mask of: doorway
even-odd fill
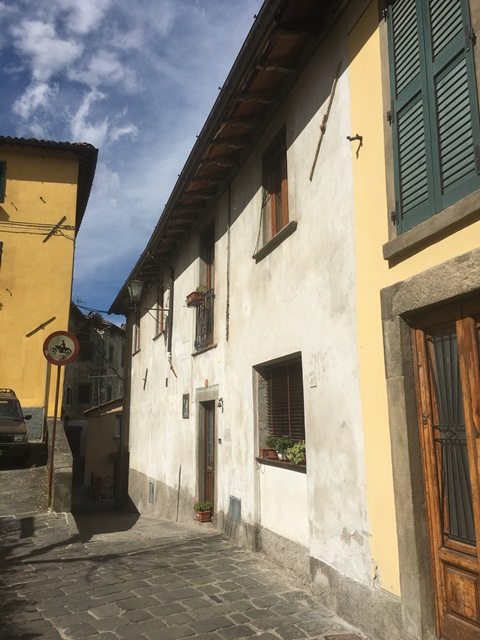
[[[479,458],[480,450],[480,306],[470,306],[423,318],[412,330],[415,366],[419,431],[434,583],[437,637],[447,640],[480,640],[480,569],[479,552],[480,508]]]
[[[215,503],[215,472],[216,458],[215,435],[215,401],[201,402],[200,423],[200,455],[199,472],[200,500],[208,500],[214,507]]]

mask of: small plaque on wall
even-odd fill
[[[182,401],[182,416],[185,420],[189,418],[189,394],[183,394]]]

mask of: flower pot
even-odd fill
[[[261,448],[260,451],[260,458],[277,460],[278,458],[277,452],[272,448]]]
[[[204,294],[202,292],[194,291],[187,295],[186,300],[186,305],[189,307],[196,307],[200,306],[203,302],[204,298]]]
[[[196,514],[196,519],[200,522],[210,522],[212,517],[212,510],[207,510],[209,511],[197,511]]]

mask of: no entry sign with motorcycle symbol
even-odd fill
[[[43,346],[43,352],[46,358],[49,362],[60,366],[68,364],[72,362],[77,358],[80,348],[79,343],[76,337],[73,333],[66,331],[56,331],[49,335],[46,339]]]

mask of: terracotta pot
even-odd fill
[[[278,456],[276,450],[272,448],[261,448],[260,451],[260,458],[277,460]]]
[[[212,517],[212,510],[207,510],[209,511],[197,511],[196,514],[196,519],[201,522],[210,522]]]
[[[189,294],[188,294],[186,298],[186,302],[187,306],[191,307],[195,307],[200,306],[203,302],[204,298],[204,294],[200,292],[196,291],[194,291]]]

